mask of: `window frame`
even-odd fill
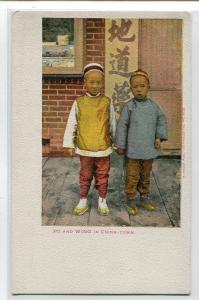
[[[74,35],[75,55],[75,66],[73,67],[43,67],[42,65],[42,74],[45,75],[63,75],[72,74],[81,75],[83,74],[84,56],[84,21],[85,20],[81,19],[74,18]]]

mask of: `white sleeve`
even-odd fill
[[[75,148],[74,141],[75,136],[76,132],[77,124],[77,113],[78,111],[77,102],[75,101],[72,106],[69,116],[64,135],[63,142],[63,147],[71,148]]]
[[[110,132],[112,139],[113,140],[114,140],[116,128],[116,122],[115,111],[113,106],[111,103],[110,108]]]

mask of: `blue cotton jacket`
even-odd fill
[[[133,98],[124,106],[119,119],[117,126],[116,132],[115,143],[117,147],[122,149],[126,149],[126,156],[130,158],[137,159],[143,159],[145,160],[155,158],[160,154],[160,150],[156,149],[154,146],[155,139],[158,138],[163,141],[168,139],[167,124],[165,116],[157,104],[152,100],[148,98],[141,101]]]

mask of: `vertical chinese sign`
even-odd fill
[[[129,101],[132,97],[132,95],[129,84],[129,80],[130,74],[138,68],[138,20],[132,19],[106,19],[105,32],[106,32],[105,41],[105,54],[105,91],[106,95],[112,99],[116,114],[120,112],[124,104]]]

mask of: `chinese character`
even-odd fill
[[[112,95],[113,103],[115,110],[118,113],[120,113],[121,109],[124,104],[130,100],[130,96],[131,90],[126,80],[122,85],[118,85],[116,82],[115,85],[114,90]]]
[[[111,35],[109,38],[109,41],[112,42],[116,37],[121,41],[127,42],[131,42],[135,40],[135,34],[134,34],[130,37],[124,37],[127,35],[132,24],[133,23],[129,20],[125,21],[125,19],[122,19],[121,21],[121,25],[120,27],[117,25],[115,20],[112,20],[112,25],[110,29],[108,30]]]
[[[118,54],[109,53],[112,59],[112,60],[109,61],[112,67],[112,70],[108,72],[110,73],[108,74],[115,74],[127,77],[131,76],[130,75],[130,73],[128,71],[128,64],[129,60],[128,55],[130,54],[128,50],[129,50],[129,47],[127,46],[122,50],[118,48],[117,49]]]

